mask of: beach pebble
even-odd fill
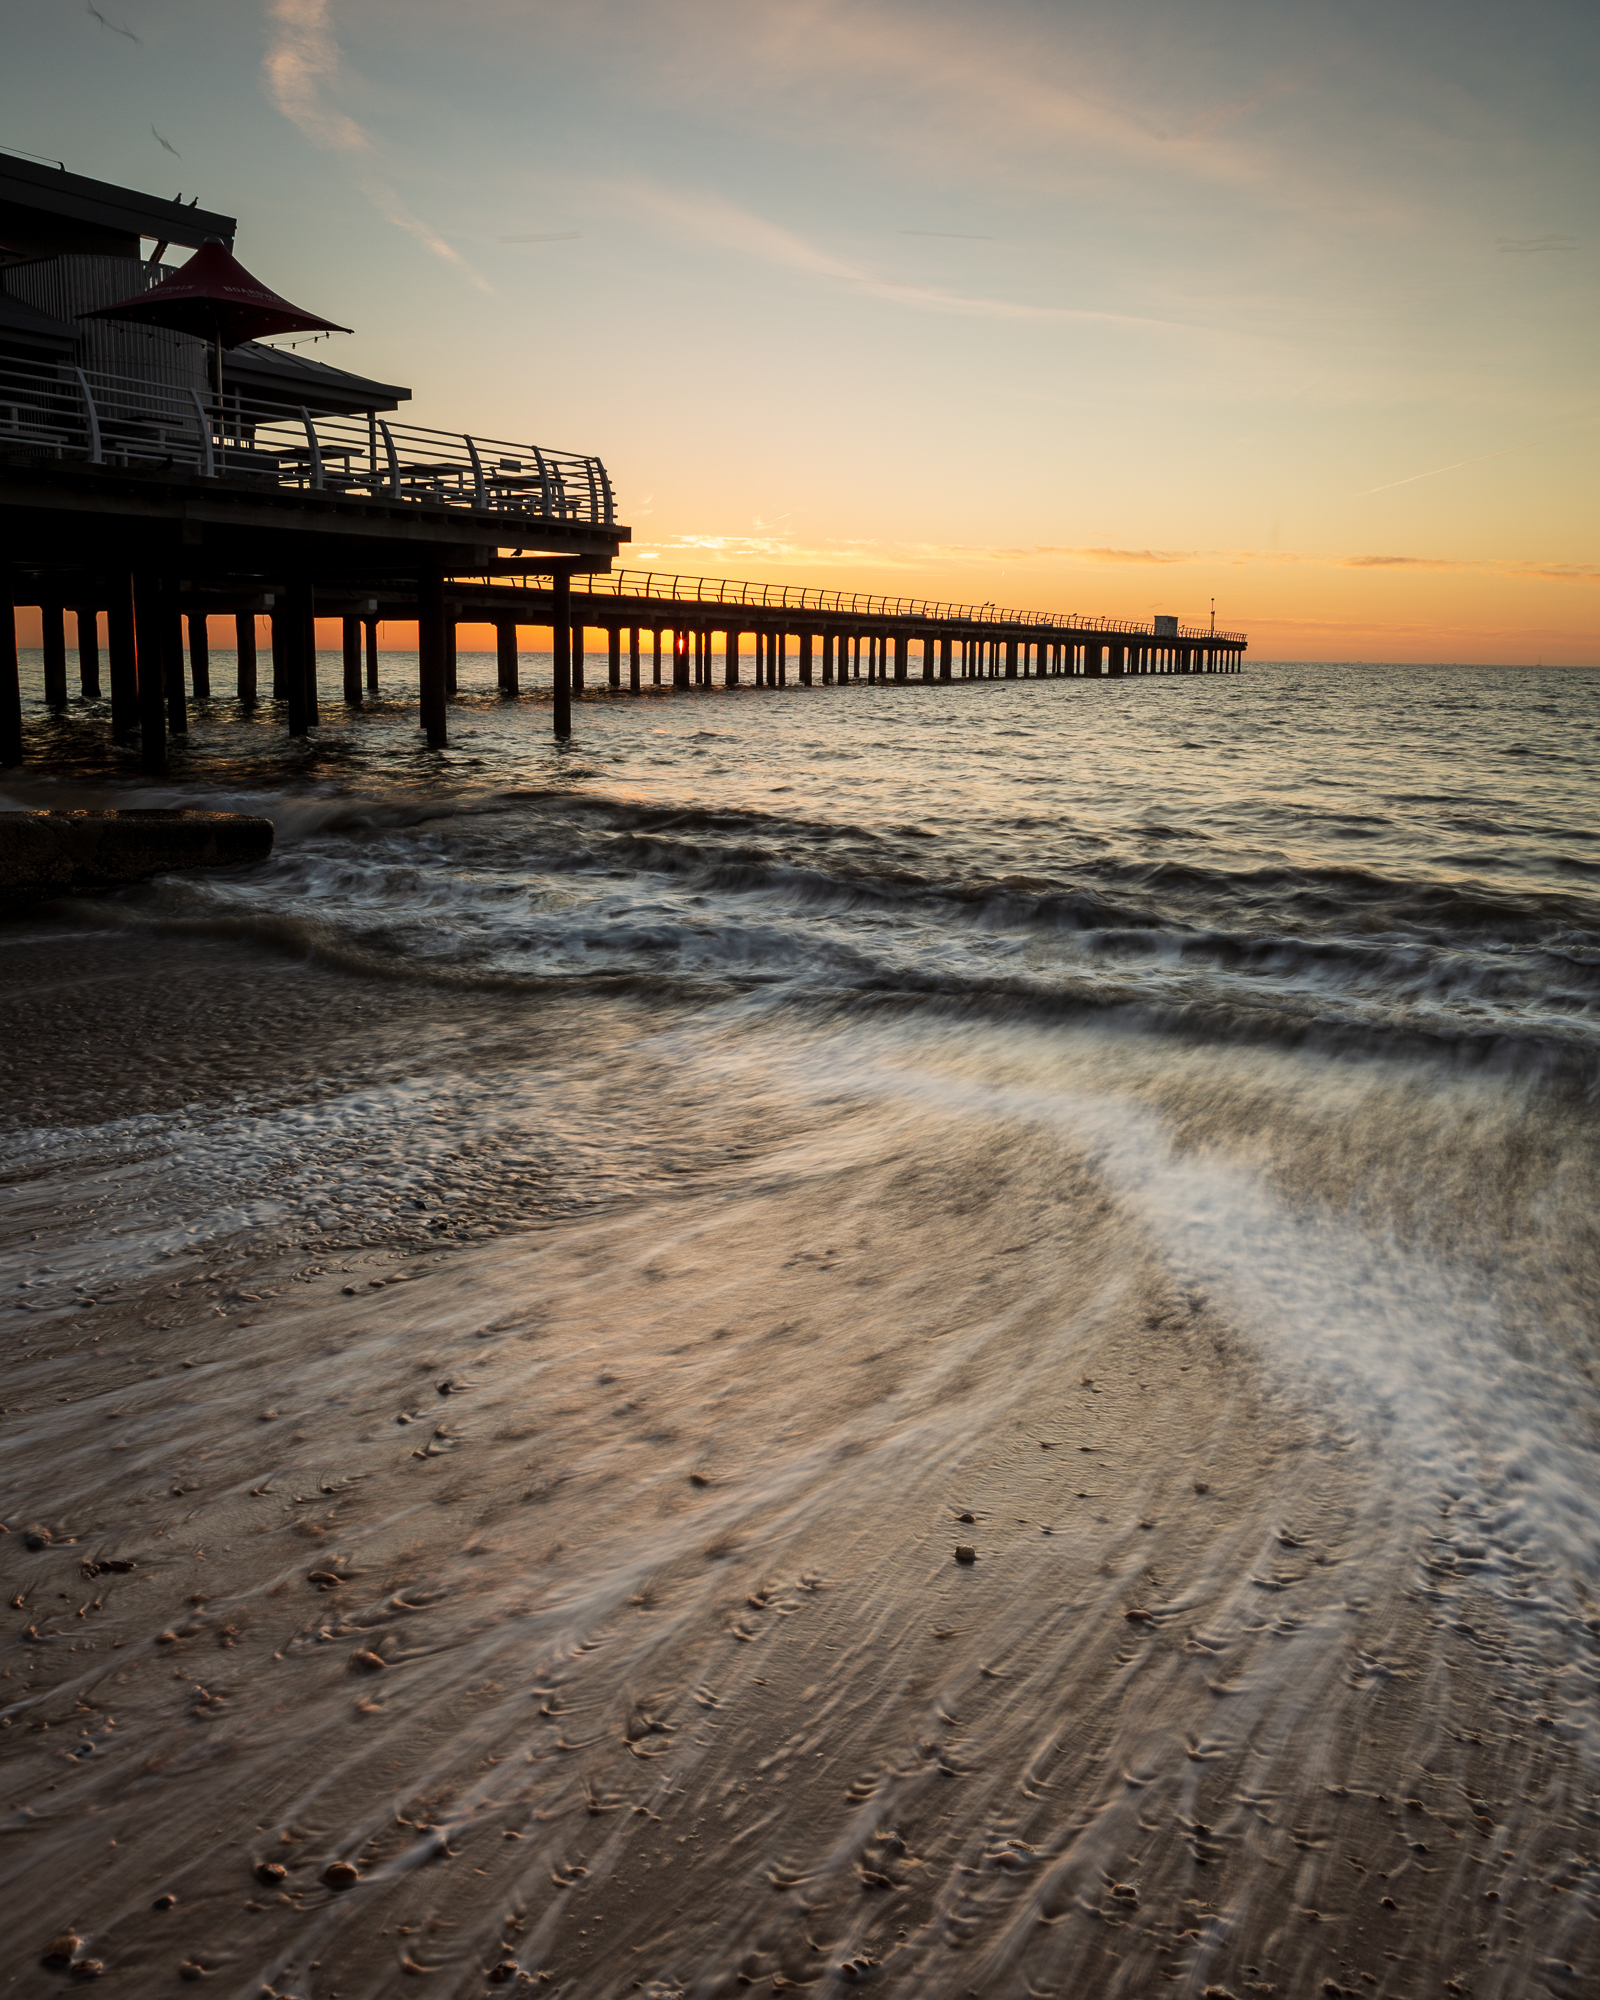
[[[105,1969],[101,1960],[90,1958],[79,1958],[72,1961],[69,1968],[71,1976],[78,1979],[92,1979],[100,1977]]]
[[[359,1869],[352,1863],[345,1860],[336,1860],[329,1863],[322,1872],[322,1880],[327,1887],[341,1891],[354,1886],[360,1879]]]
[[[25,1532],[23,1539],[25,1548],[31,1551],[38,1551],[44,1549],[51,1543],[52,1537],[49,1529],[34,1528]]]
[[[507,1960],[496,1965],[489,1970],[486,1976],[491,1983],[502,1984],[515,1980],[519,1969],[515,1961]]]
[[[283,1864],[268,1859],[256,1864],[254,1872],[258,1880],[269,1885],[275,1885],[285,1880],[288,1872]]]
[[[976,1515],[970,1511],[960,1511],[956,1517],[959,1523],[971,1525],[976,1523]]]
[[[374,1672],[384,1670],[386,1663],[378,1654],[366,1649],[358,1649],[351,1654],[349,1662],[350,1671]]]
[[[73,1932],[68,1931],[59,1935],[47,1945],[41,1956],[41,1963],[50,1967],[65,1967],[71,1963],[82,1947],[83,1939]]]
[[[179,1974],[183,1980],[191,1982],[201,1980],[207,1976],[207,1968],[197,1960],[187,1960],[180,1963]]]
[[[154,1899],[151,1906],[152,1910],[163,1911],[175,1907],[178,1899],[173,1892],[163,1892]]]
[[[970,1565],[977,1561],[977,1552],[974,1546],[965,1544],[957,1544],[954,1550],[954,1558],[957,1563]]]

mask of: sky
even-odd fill
[[[634,535],[624,565],[1129,618],[1164,612],[1249,632],[1253,654],[1274,659],[1600,663],[1600,387],[1595,366],[1600,300],[1600,8],[1591,0],[1113,0],[56,0],[2,0],[0,141],[85,174],[238,215],[240,259],[278,291],[356,331],[304,351],[413,389],[413,421],[602,455]]]

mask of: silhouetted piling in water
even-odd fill
[[[255,613],[248,612],[235,615],[236,695],[241,706],[253,707],[257,699],[257,646]]]
[[[516,621],[502,618],[496,624],[497,687],[503,697],[515,697],[519,691],[519,662]]]
[[[571,608],[570,575],[563,569],[558,569],[553,577],[552,591],[554,622],[552,631],[553,711],[553,729],[558,738],[570,737],[571,732]],[[658,680],[659,676],[659,633],[657,639]]]
[[[202,613],[190,612],[187,616],[191,680],[193,693],[196,699],[208,699],[210,695],[209,635],[207,617]]]
[[[343,698],[348,706],[360,706],[363,699],[360,616],[347,614],[341,620]]]
[[[107,645],[110,683],[112,741],[118,744],[129,743],[140,727],[140,713],[132,575],[124,574],[115,580],[107,608]]]
[[[101,696],[100,652],[98,630],[98,610],[93,606],[79,606],[75,612],[77,648],[79,666],[80,692],[84,699],[97,699]]]
[[[63,606],[56,602],[46,602],[40,606],[42,650],[46,704],[53,710],[64,709],[67,703],[67,687]]]

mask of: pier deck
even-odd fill
[[[105,612],[113,737],[138,741],[145,770],[164,771],[169,737],[187,731],[187,699],[210,694],[209,619],[235,618],[238,698],[257,698],[256,616],[272,620],[272,692],[287,703],[289,733],[302,736],[318,722],[314,618],[344,620],[344,700],[356,706],[374,683],[379,623],[416,623],[421,725],[432,745],[446,744],[458,623],[496,626],[502,692],[518,692],[518,628],[552,630],[554,731],[570,734],[573,702],[593,687],[638,692],[648,683],[680,689],[749,683],[757,686],[932,683],[979,679],[1085,679],[1240,671],[1247,637],[1158,620],[1150,624],[611,568],[630,531],[616,520],[612,485],[599,458],[356,417],[179,391],[57,364],[9,362],[0,371],[0,586],[6,607],[39,605],[49,705],[67,704],[65,611],[77,614],[81,693],[99,695],[98,616]],[[0,661],[0,765],[22,760],[21,712],[13,615]],[[590,675],[585,634],[602,634],[606,663]]]

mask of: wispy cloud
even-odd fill
[[[428,251],[459,270],[476,288],[489,293],[493,288],[452,245],[409,208],[377,165],[378,148],[368,131],[333,101],[340,79],[341,57],[330,17],[329,0],[268,0],[269,38],[263,66],[271,102],[315,145],[349,158],[360,189],[387,220],[415,238]]]
[[[632,209],[652,213],[674,233],[760,262],[853,288],[864,296],[941,313],[1017,321],[1084,322],[1178,330],[1181,322],[1096,310],[970,296],[935,287],[905,284],[885,279],[862,266],[822,250],[803,237],[716,194],[671,189],[641,181],[621,190]]]
[[[1560,234],[1547,234],[1531,238],[1512,238],[1503,236],[1496,239],[1496,250],[1505,254],[1572,253],[1576,248],[1576,238]]]
[[[690,532],[660,540],[658,560],[690,574],[697,564],[719,569],[736,562],[778,566],[918,571],[1014,566],[1018,568],[1102,567],[1301,568],[1478,574],[1514,579],[1600,585],[1600,564],[1532,558],[1458,557],[1376,553],[1348,554],[1311,551],[1123,548],[1109,545],[929,543],[863,539],[811,541],[781,534],[723,534]]]

